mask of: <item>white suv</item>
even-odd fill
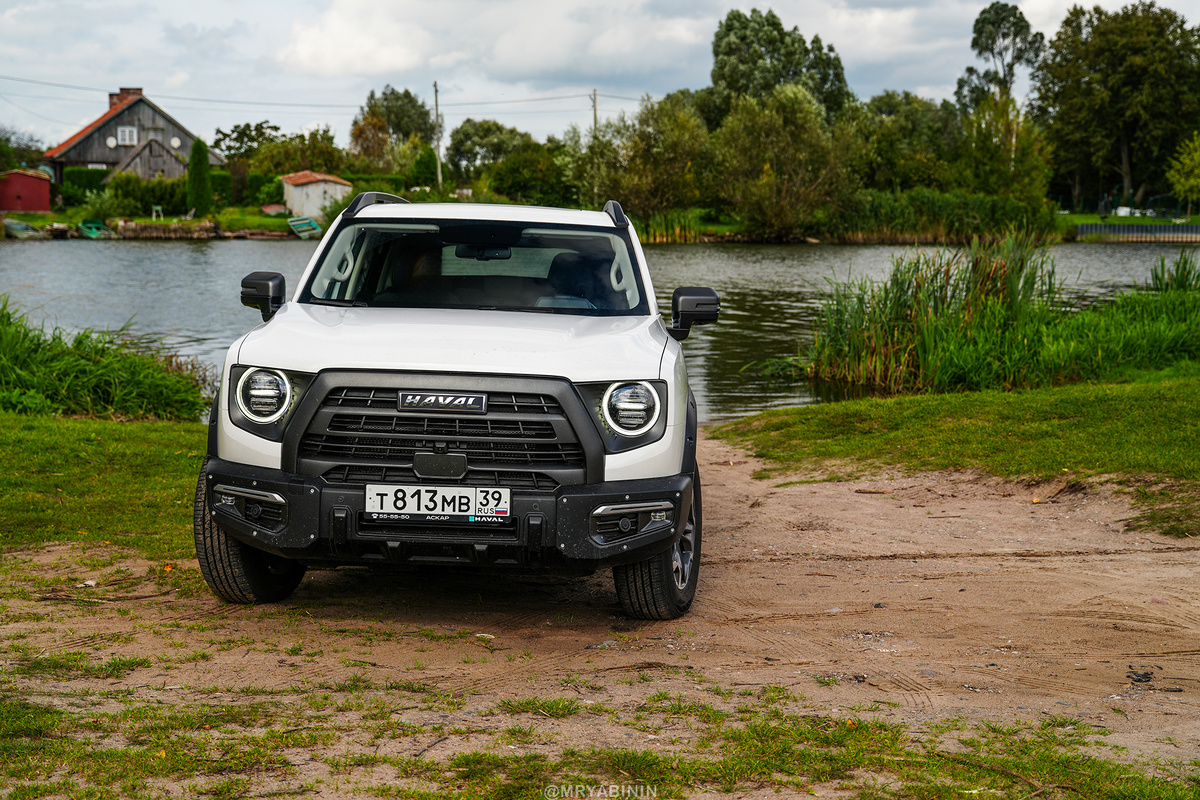
[[[255,272],[242,281],[242,303],[261,310],[264,322],[231,345],[209,423],[208,453],[195,494],[195,540],[202,573],[215,594],[230,602],[275,602],[290,596],[309,566],[439,566],[581,574],[612,566],[618,596],[628,615],[671,619],[687,612],[696,592],[701,548],[701,492],[695,454],[697,418],[680,344],[692,325],[716,321],[720,300],[711,288],[677,288],[668,329],[660,316],[642,248],[619,204],[610,201],[603,212],[471,204],[411,204],[391,195],[364,193],[331,225],[288,303],[282,274]]]

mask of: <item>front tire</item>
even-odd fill
[[[697,590],[700,563],[702,531],[702,508],[699,469],[693,474],[692,495],[689,514],[679,540],[669,550],[641,562],[613,567],[613,574],[616,592],[626,615],[643,619],[675,619],[688,612]]]
[[[227,602],[246,604],[279,602],[291,595],[305,574],[306,568],[303,564],[255,549],[230,536],[213,521],[206,488],[207,458],[201,470],[195,496],[194,533],[197,556],[202,575],[214,594]]]

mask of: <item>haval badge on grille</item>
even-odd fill
[[[487,396],[483,394],[460,394],[429,392],[412,392],[400,391],[399,396],[399,410],[404,411],[463,412],[472,413],[486,413],[487,408]]]

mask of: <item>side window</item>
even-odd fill
[[[117,141],[118,145],[134,145],[138,144],[138,129],[134,126],[119,126],[117,129]]]

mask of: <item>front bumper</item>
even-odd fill
[[[205,489],[215,524],[249,546],[312,565],[376,564],[466,566],[480,568],[544,570],[564,574],[586,574],[601,568],[644,560],[669,548],[679,537],[690,510],[692,477],[686,473],[670,477],[563,486],[551,493],[513,493],[509,520],[502,523],[398,523],[370,521],[365,517],[365,487],[331,483],[321,478],[209,458]]]

